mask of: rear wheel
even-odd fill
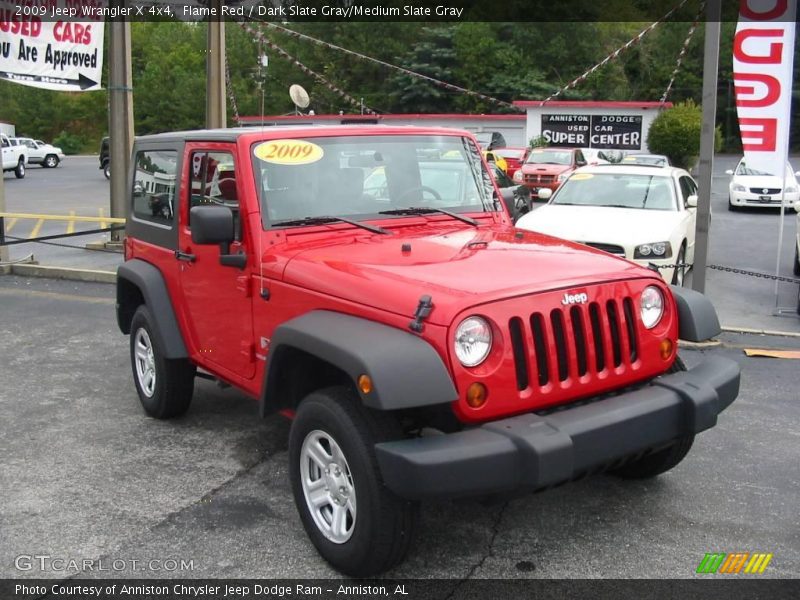
[[[186,412],[192,399],[196,367],[185,359],[167,359],[161,346],[159,334],[155,326],[155,322],[147,306],[142,305],[136,310],[131,323],[130,348],[133,377],[142,407],[149,416],[160,419],[166,419],[176,417]]]
[[[58,166],[59,160],[57,156],[51,154],[46,156],[42,164],[46,168],[54,168]]]
[[[20,179],[24,178],[26,170],[24,160],[23,158],[20,158],[16,167],[14,171],[16,178]]]
[[[103,169],[104,175],[106,179],[110,179],[110,173],[111,175],[110,166],[110,161],[108,161],[104,164]]]
[[[670,470],[676,466],[686,457],[692,446],[695,437],[693,433],[677,439],[671,446],[630,462],[619,468],[612,471],[613,474],[626,479],[644,479],[654,477]],[[675,361],[668,372],[673,373],[686,370],[686,366],[679,356]]]
[[[386,571],[403,560],[410,547],[418,518],[418,504],[397,497],[383,485],[374,451],[375,443],[400,438],[402,433],[395,419],[390,414],[365,408],[357,396],[343,387],[332,387],[311,393],[301,402],[292,425],[289,442],[290,476],[296,506],[307,534],[322,557],[338,570],[350,576],[370,576]]]

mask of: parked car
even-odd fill
[[[530,194],[525,186],[517,184],[496,164],[490,164],[490,171],[497,186],[506,208],[511,215],[514,223],[524,214],[528,213],[531,209],[531,205]]]
[[[530,147],[504,147],[500,148],[495,148],[493,151],[495,155],[503,158],[506,162],[506,167],[504,170],[509,177],[513,178],[515,174],[526,160],[531,149]]]
[[[507,161],[503,157],[492,150],[491,151],[487,150],[482,152],[487,162],[491,164],[496,165],[506,174],[508,168]]]
[[[506,141],[502,133],[495,131],[488,131],[484,132],[480,132],[473,134],[482,150],[493,150],[502,147],[506,147]]]
[[[522,217],[517,223],[517,227],[543,233],[586,244],[646,266],[656,264],[666,280],[678,285],[683,285],[686,268],[665,268],[690,263],[694,259],[697,194],[697,184],[687,171],[675,168],[609,165],[583,168],[572,175],[551,198],[548,204]]]
[[[784,198],[784,207],[793,207],[800,198],[800,190],[798,186],[797,176],[800,176],[800,171],[794,172],[788,161],[785,165],[785,180],[779,175],[771,175],[749,167],[743,157],[737,165],[736,170],[727,170],[726,174],[730,175],[728,208],[732,211],[745,206],[765,207],[776,206],[780,207],[782,191]]]
[[[639,165],[659,167],[669,167],[671,164],[668,157],[664,155],[652,154],[632,153],[624,156],[621,161],[621,164],[626,165]]]
[[[623,478],[652,478],[672,469],[688,455],[696,435],[710,428],[738,395],[740,371],[735,359],[698,355],[689,370],[678,356],[678,340],[701,341],[721,333],[714,307],[702,294],[668,285],[650,270],[581,245],[516,229],[494,195],[495,187],[470,133],[441,127],[300,126],[169,132],[135,138],[128,186],[125,256],[116,278],[116,322],[128,339],[133,384],[145,414],[163,420],[188,411],[198,376],[230,385],[257,402],[261,417],[290,416],[287,475],[301,523],[320,555],[345,574],[360,577],[381,573],[400,563],[412,546],[422,500],[506,494],[547,489],[606,469]],[[175,210],[153,214],[148,196],[161,195]],[[453,150],[458,158],[440,158]]]
[[[12,144],[11,139],[7,135],[0,133],[0,162],[3,172],[13,171],[17,179],[24,179],[28,158],[28,149],[26,145]]]
[[[102,169],[106,179],[110,179],[110,160],[109,141],[109,137],[105,136],[101,141],[99,156],[100,169]]]
[[[544,200],[539,194],[540,190],[549,190],[551,195],[571,175],[574,170],[587,164],[581,150],[576,148],[567,148],[552,147],[548,148],[535,148],[531,150],[525,162],[514,176],[514,181],[525,185],[529,190],[533,200]]]
[[[588,166],[609,164],[613,162],[608,154],[603,150],[588,148],[581,148],[581,151]]]
[[[24,146],[27,148],[29,164],[38,164],[45,168],[54,168],[58,166],[65,156],[61,148],[47,144],[42,141],[29,138],[20,137],[10,138],[12,144],[18,146]]]

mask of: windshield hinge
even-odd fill
[[[415,312],[414,319],[409,324],[409,329],[417,333],[421,333],[424,329],[423,322],[430,314],[433,307],[432,298],[428,294],[420,297],[418,305]]]

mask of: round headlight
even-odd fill
[[[461,364],[467,367],[475,367],[484,361],[490,352],[492,341],[491,327],[485,320],[474,315],[462,321],[457,328],[455,333],[454,348],[457,357]]]
[[[662,242],[651,244],[651,248],[654,255],[660,256],[664,255],[666,251],[666,243]]]
[[[642,293],[640,303],[640,312],[643,324],[647,329],[651,329],[657,325],[663,315],[664,305],[664,300],[662,292],[657,288],[653,286],[647,286]]]

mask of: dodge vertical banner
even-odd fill
[[[45,0],[22,3],[0,0],[0,78],[26,85],[58,91],[90,91],[100,89],[103,55],[104,19],[99,13],[87,16],[80,6],[82,2],[71,0]],[[106,3],[91,0],[93,6]]]
[[[733,46],[734,87],[743,148],[748,167],[761,172],[781,176],[787,159],[792,87],[793,60],[795,37],[796,0],[742,0]]]

